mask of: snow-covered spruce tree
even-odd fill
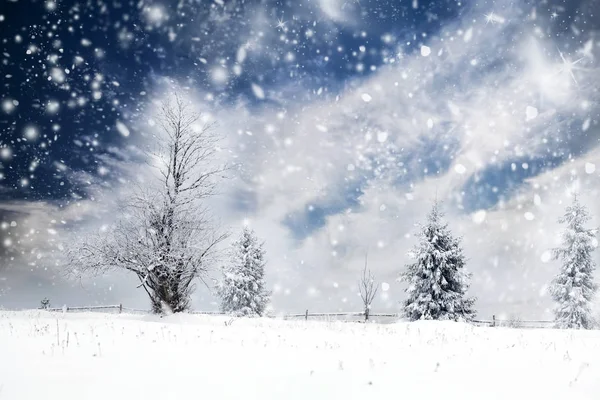
[[[197,279],[202,279],[213,259],[216,247],[227,236],[218,232],[203,200],[213,195],[217,181],[226,167],[214,165],[219,138],[213,131],[212,125],[202,125],[200,115],[193,110],[188,102],[176,95],[174,99],[163,103],[156,117],[162,132],[152,136],[157,140],[155,149],[147,152],[148,162],[156,168],[155,180],[146,181],[143,187],[134,188],[131,194],[125,198],[116,223],[104,231],[76,241],[69,250],[69,267],[75,275],[87,274],[100,275],[112,270],[124,270],[134,274],[149,297],[153,312],[158,313],[187,311],[190,305],[190,298]]]
[[[49,299],[45,297],[45,298],[41,300],[39,309],[43,309],[45,310],[50,308],[50,301]]]
[[[591,255],[594,249],[595,230],[585,228],[584,224],[591,219],[586,208],[581,204],[575,195],[572,205],[566,207],[566,212],[559,222],[567,225],[562,237],[563,246],[554,250],[554,258],[563,262],[559,273],[552,282],[550,291],[553,299],[557,304],[554,311],[557,328],[588,329],[593,327],[593,320],[590,305],[597,289],[593,276],[595,265]]]
[[[475,314],[474,305],[475,299],[467,296],[467,291],[469,287],[470,274],[465,271],[465,264],[466,260],[460,245],[460,240],[453,237],[446,223],[441,222],[443,216],[437,200],[427,218],[427,223],[421,226],[419,234],[419,243],[411,254],[415,262],[407,266],[407,270],[401,275],[401,279],[409,284],[406,292],[408,297],[404,303],[404,313],[407,318],[414,321],[422,319],[467,321],[472,319]]]
[[[241,316],[251,316],[255,315],[262,316],[269,301],[269,293],[265,290],[264,272],[265,264],[263,244],[259,242],[253,230],[245,227],[240,237],[232,245],[231,263],[223,269],[223,277],[217,288],[221,303],[221,311],[230,314]]]

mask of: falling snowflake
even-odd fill
[[[120,121],[118,121],[117,120],[116,125],[117,130],[122,136],[127,137],[130,135],[130,132],[128,128],[125,124]]]
[[[531,106],[527,106],[526,109],[526,121],[529,121],[535,119],[538,115],[538,109],[534,107]]]
[[[475,224],[480,224],[484,222],[486,218],[487,214],[485,210],[479,210],[473,214],[472,219]]]
[[[588,162],[585,165],[585,170],[587,174],[593,174],[596,170],[596,166],[594,163]]]
[[[263,99],[265,98],[265,94],[262,88],[258,85],[254,83],[252,83],[251,86],[254,96],[259,99]]]
[[[461,164],[457,164],[454,168],[455,172],[462,175],[463,174],[464,174],[467,170],[465,166]]]

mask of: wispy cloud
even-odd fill
[[[556,245],[557,219],[568,199],[563,186],[579,179],[582,191],[593,194],[600,188],[597,173],[588,174],[580,165],[593,161],[597,151],[597,93],[595,45],[580,62],[582,70],[570,68],[575,61],[558,48],[573,46],[542,32],[533,15],[518,9],[502,9],[491,24],[478,9],[444,28],[438,36],[422,42],[429,49],[407,55],[364,81],[329,98],[273,110],[243,114],[225,128],[239,133],[239,157],[244,168],[242,175],[255,207],[247,213],[259,224],[270,225],[264,232],[274,268],[269,279],[277,285],[275,304],[286,308],[356,308],[355,279],[366,250],[370,249],[371,263],[380,278],[392,283],[406,261],[415,222],[421,220],[434,196],[444,200],[449,222],[464,239],[474,275],[473,292],[480,297],[481,313],[516,312],[525,315],[543,315],[550,304],[544,288],[554,274],[554,265],[543,257],[549,247]],[[395,283],[378,306],[395,308],[401,296],[401,287]],[[575,157],[580,168],[571,169]],[[587,50],[575,48],[573,54]],[[544,199],[539,205],[535,195]]]
[[[567,202],[570,191],[577,188],[597,217],[600,213],[595,201],[600,191],[599,94],[597,45],[593,31],[575,33],[577,40],[548,35],[550,28],[542,10],[516,8],[507,2],[493,10],[474,7],[432,37],[417,39],[416,51],[398,52],[393,61],[364,79],[351,82],[338,92],[312,92],[293,101],[272,93],[289,93],[286,87],[264,90],[265,100],[253,105],[245,101],[213,107],[207,94],[176,86],[177,90],[188,94],[226,136],[221,155],[237,166],[220,195],[210,204],[226,225],[236,230],[246,218],[266,241],[269,262],[268,279],[274,290],[275,309],[302,310],[358,309],[357,278],[367,250],[371,267],[380,281],[391,285],[374,304],[374,309],[396,309],[403,296],[402,286],[394,281],[408,259],[416,223],[422,220],[434,197],[443,200],[447,218],[455,233],[463,236],[470,269],[474,276],[472,291],[480,299],[478,305],[482,314],[513,312],[526,317],[544,317],[550,304],[545,288],[558,267],[547,258],[547,249],[557,244],[558,218]],[[134,157],[136,147],[102,162],[127,183],[147,174],[147,166]],[[99,184],[91,184],[104,208],[116,207],[115,196],[128,185],[107,190]],[[351,15],[335,7],[335,2],[320,2],[322,12],[333,21],[350,20]],[[149,107],[136,123],[137,129],[151,139],[153,111]],[[156,81],[156,99],[174,89],[176,79]],[[83,221],[91,221],[86,229],[97,229],[97,222],[87,214],[68,210]],[[201,290],[196,306],[209,307],[211,297]],[[143,303],[143,293],[128,300]]]

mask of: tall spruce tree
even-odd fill
[[[264,259],[265,253],[263,249],[263,243],[259,242],[253,230],[245,227],[239,239],[232,244],[231,264],[223,268],[223,278],[218,287],[218,293],[221,299],[221,312],[242,316],[263,315],[269,300],[269,293],[265,290],[264,269],[266,263]]]
[[[580,203],[576,196],[575,196],[572,204],[566,208],[566,212],[559,222],[567,226],[562,235],[562,247],[554,249],[554,259],[563,261],[559,273],[552,282],[550,291],[553,299],[557,304],[554,311],[556,324],[558,328],[585,329],[591,329],[594,323],[591,313],[590,305],[598,286],[594,282],[593,273],[596,267],[591,255],[595,248],[595,230],[585,228],[584,224],[591,219],[586,207]]]
[[[415,262],[407,266],[407,270],[401,275],[401,279],[409,284],[406,290],[408,297],[404,303],[404,315],[411,320],[424,319],[466,321],[471,320],[475,314],[474,306],[475,298],[467,297],[466,293],[469,287],[470,274],[465,271],[465,264],[466,260],[460,245],[460,239],[453,237],[446,223],[442,221],[443,214],[436,200],[427,218],[427,223],[421,226],[419,234],[419,243],[415,247],[412,253]]]

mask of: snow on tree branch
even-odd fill
[[[558,328],[585,329],[591,329],[594,324],[591,311],[591,304],[597,290],[593,274],[596,268],[592,255],[595,247],[596,230],[585,228],[584,224],[591,219],[586,207],[580,203],[575,195],[572,205],[567,207],[564,216],[558,221],[566,225],[562,238],[562,246],[554,250],[554,258],[563,262],[559,272],[552,282],[550,291],[553,299],[556,303],[554,311],[556,324]]]
[[[365,316],[365,321],[369,320],[371,305],[378,291],[378,287],[375,281],[375,278],[370,269],[367,271],[367,259],[368,255],[365,255],[365,263],[359,283],[359,290],[361,298],[363,303]]]
[[[147,187],[137,187],[132,195],[126,198],[117,222],[107,231],[84,238],[69,251],[70,263],[75,274],[104,274],[112,270],[126,270],[136,275],[151,301],[153,311],[158,313],[167,310],[174,312],[186,311],[190,306],[190,297],[195,288],[194,281],[202,278],[214,260],[218,244],[226,238],[226,234],[220,233],[216,228],[210,213],[203,200],[214,194],[217,180],[227,168],[214,165],[219,137],[214,133],[212,125],[199,125],[200,115],[192,110],[177,94],[174,100],[162,103],[159,119],[165,135],[157,138],[157,148],[147,153],[149,159],[158,172],[157,181]]]
[[[407,266],[406,271],[401,274],[401,279],[409,283],[406,292],[408,297],[404,304],[404,315],[411,320],[427,319],[442,320],[471,320],[475,315],[474,305],[475,299],[466,296],[469,287],[470,275],[465,270],[466,259],[461,248],[459,239],[453,237],[447,225],[442,222],[443,215],[436,200],[427,218],[427,223],[421,227],[418,244],[410,254],[415,262]]]
[[[218,293],[221,299],[221,310],[226,313],[243,316],[263,315],[269,300],[270,293],[265,289],[264,270],[266,264],[263,244],[259,242],[254,232],[246,226],[239,239],[232,244],[232,251],[230,264],[223,268],[223,277],[218,286]]]

